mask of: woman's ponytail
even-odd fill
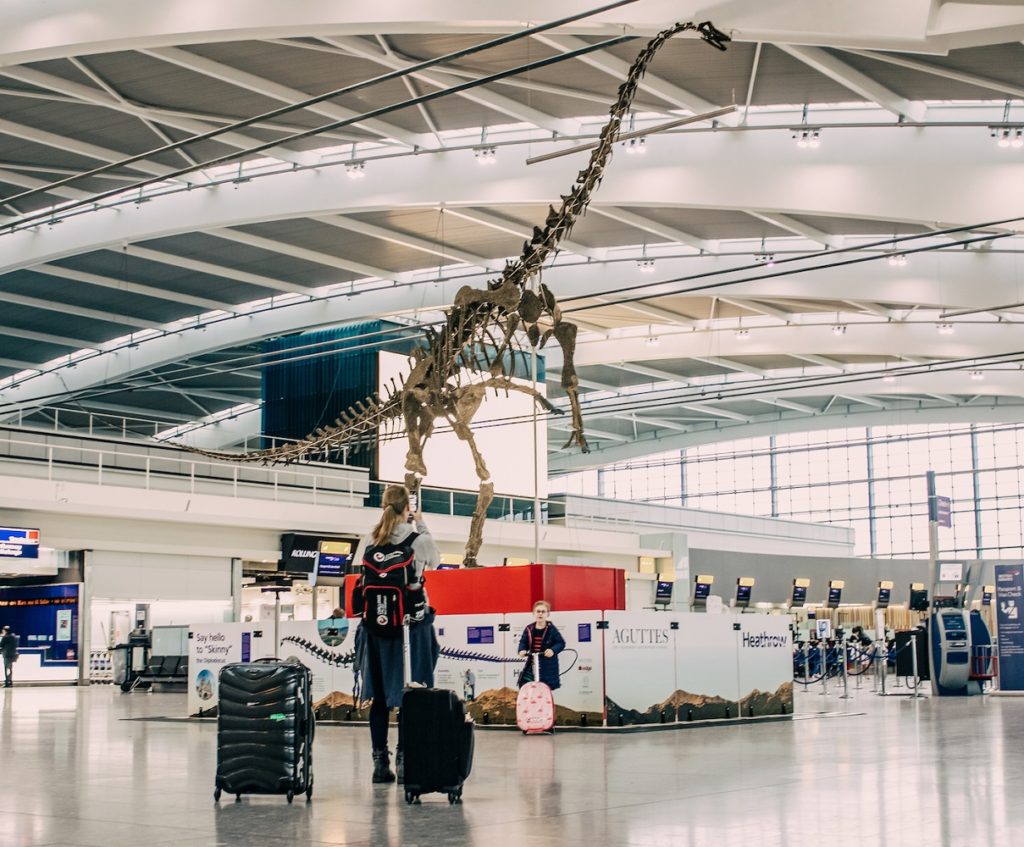
[[[384,492],[382,505],[383,509],[382,517],[373,531],[373,546],[379,546],[388,543],[392,533],[402,520],[402,516],[409,504],[409,492],[403,485],[391,485]]]

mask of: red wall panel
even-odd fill
[[[530,611],[535,600],[546,599],[556,611],[591,610],[625,610],[625,573],[623,569],[566,565],[536,565],[431,571],[427,575],[426,583],[431,605],[441,614],[504,613]],[[345,585],[346,609],[351,610],[351,593],[356,577],[350,574]]]

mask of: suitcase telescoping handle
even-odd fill
[[[539,666],[540,652],[534,652],[532,657],[533,659],[533,674],[535,682],[540,682]]]
[[[411,657],[410,634],[410,625],[409,618],[407,615],[403,620],[403,683],[405,688],[410,687],[412,679],[411,676]]]

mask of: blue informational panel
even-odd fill
[[[55,585],[23,586],[0,588],[0,626],[8,625],[19,640],[19,649],[38,648],[43,650],[43,661],[69,661],[78,659],[78,584],[56,584]]]
[[[38,529],[15,528],[9,527],[0,527],[0,558],[15,558],[19,559],[30,558],[35,559],[39,557],[40,534]]]
[[[1024,563],[995,565],[996,585],[996,615],[1000,689],[1005,690],[1024,690],[1024,608]]]

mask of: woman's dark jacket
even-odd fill
[[[560,687],[559,664],[558,655],[566,646],[564,639],[558,630],[552,623],[548,622],[542,631],[542,644],[540,660],[540,680],[549,686],[553,690]],[[521,636],[518,651],[531,651],[535,627],[532,622],[524,630]],[[526,679],[520,682],[532,680],[532,657],[527,657],[527,667]],[[550,657],[543,656],[544,651],[549,649],[553,651],[554,656]]]

